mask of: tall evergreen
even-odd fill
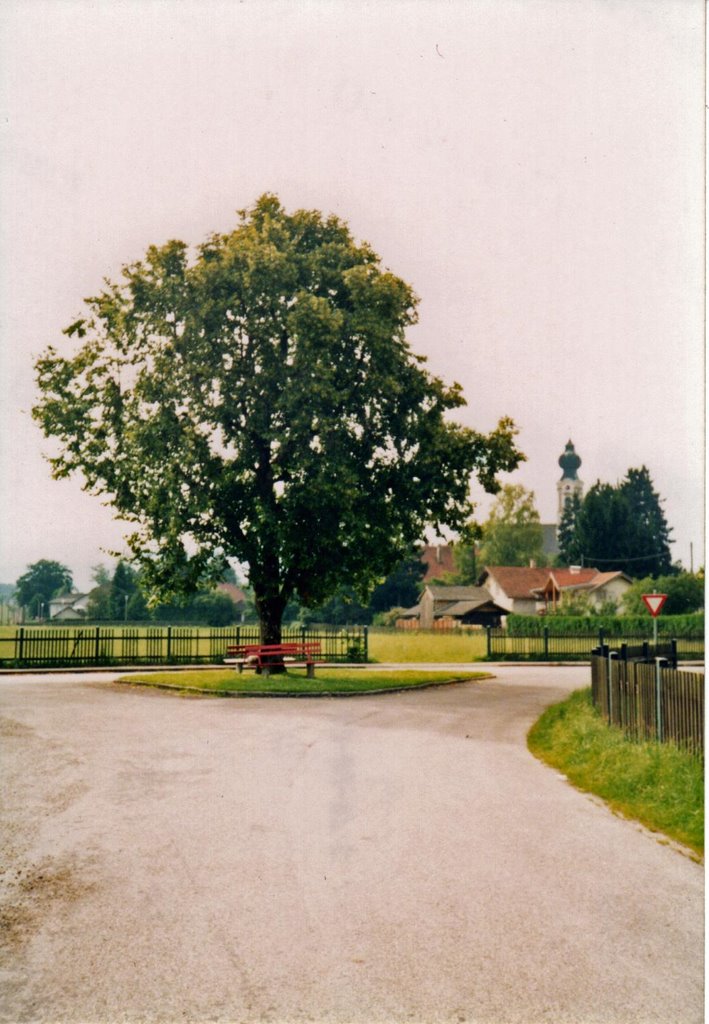
[[[662,509],[660,496],[654,489],[648,469],[643,465],[640,469],[629,469],[625,479],[621,484],[621,490],[628,500],[634,525],[634,534],[635,552],[632,575],[637,576],[666,574],[672,572],[672,559],[670,547],[671,530],[668,526]]]
[[[557,532],[557,538],[561,560],[567,565],[571,565],[580,563],[582,553],[576,539],[576,520],[582,504],[579,495],[574,493],[570,499],[566,501]]]
[[[598,481],[587,493],[571,522],[572,509],[560,525],[560,547],[569,560],[604,570],[621,570],[634,577],[657,576],[673,571],[669,544],[671,532],[666,521],[659,496],[653,487],[649,471],[644,466],[639,469],[629,469],[624,479],[616,486]]]

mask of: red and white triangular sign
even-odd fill
[[[652,616],[655,617],[659,614],[663,606],[667,599],[667,595],[655,593],[653,594],[643,594],[642,599]]]

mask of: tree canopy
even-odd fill
[[[528,565],[531,560],[541,561],[543,557],[543,535],[539,514],[536,508],[534,493],[519,485],[508,484],[500,489],[487,519],[482,526],[482,540],[478,561],[479,565],[504,565],[515,566]]]
[[[624,479],[615,486],[599,481],[590,489],[579,506],[569,507],[560,527],[560,547],[570,562],[595,566],[603,570],[622,570],[634,577],[667,574],[672,571],[672,561],[669,543],[671,534],[666,522],[659,495],[655,492],[648,469],[644,466],[639,469],[629,469]]]
[[[71,591],[73,583],[71,570],[64,565],[54,560],[41,559],[27,567],[26,571],[16,582],[16,600],[19,605],[27,609],[30,614],[38,616],[42,604],[48,605],[49,600],[57,595]]]
[[[705,588],[703,575],[683,572],[675,575],[667,575],[654,578],[648,577],[635,580],[631,587],[623,594],[622,603],[625,614],[647,614],[647,609],[642,599],[642,594],[655,593],[663,593],[668,595],[661,614],[672,615],[689,614],[704,610]]]
[[[465,404],[460,388],[432,376],[407,344],[405,329],[415,323],[417,299],[409,285],[384,268],[369,244],[355,242],[345,222],[312,210],[287,214],[274,195],[263,195],[240,219],[233,232],[213,235],[192,254],[180,240],[150,248],[143,260],[125,267],[121,279],[87,301],[87,312],[64,331],[77,347],[67,355],[50,346],[35,365],[41,396],[33,412],[47,436],[58,438],[60,451],[50,460],[56,477],[81,472],[87,490],[103,496],[132,528],[128,541],[144,582],[154,596],[186,591],[222,576],[228,558],[246,565],[265,639],[278,639],[283,611],[292,596],[308,606],[324,602],[342,582],[362,593],[388,573],[424,534],[425,528],[463,530],[473,514],[469,484],[473,473],[489,491],[497,490],[496,473],[513,469],[523,457],[515,447],[513,423],[506,418],[487,436],[452,422],[448,414]]]

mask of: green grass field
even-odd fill
[[[308,679],[304,671],[289,671],[283,674],[268,677],[258,676],[251,672],[239,673],[233,669],[174,672],[154,672],[123,676],[118,682],[136,685],[173,688],[188,692],[198,691],[207,694],[226,695],[230,693],[251,694],[309,694],[313,695],[366,693],[375,691],[404,689],[439,683],[468,681],[489,678],[489,674],[483,673],[433,671],[425,672],[408,670],[398,671],[355,670],[344,666],[340,668],[316,669],[315,678]]]
[[[409,631],[389,632],[380,632],[375,629],[369,629],[369,658],[373,661],[383,663],[398,663],[415,662],[430,663],[467,663],[483,659],[486,655],[486,636],[483,631],[430,633]]]
[[[568,700],[547,709],[528,734],[529,749],[544,762],[563,772],[575,787],[603,798],[615,811],[671,838],[702,854],[704,849],[704,784],[702,760],[669,744],[630,741],[619,728],[608,726],[592,705],[590,688],[574,692]]]

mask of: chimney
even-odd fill
[[[437,545],[436,550],[436,562],[439,564],[443,563],[442,562],[442,547],[441,545]]]
[[[529,567],[533,569],[537,567],[537,565],[536,560],[532,558],[532,559],[529,560]]]
[[[581,571],[581,566],[577,565],[574,565],[570,566],[569,570],[571,574],[579,574]]]

